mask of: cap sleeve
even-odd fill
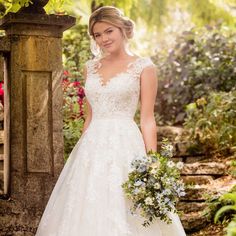
[[[147,67],[151,66],[155,67],[156,66],[153,62],[150,57],[142,57],[144,58],[139,58],[133,65],[132,63],[130,70],[135,77],[140,78],[142,71]]]

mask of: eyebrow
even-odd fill
[[[107,30],[114,28],[111,26],[109,27],[105,30],[104,31],[104,32],[109,31]],[[94,35],[97,34],[101,33],[99,32],[94,32]]]

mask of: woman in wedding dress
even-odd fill
[[[144,155],[150,150],[156,151],[157,142],[156,127],[154,116],[154,106],[157,90],[157,82],[155,66],[149,57],[140,57],[130,52],[127,47],[128,41],[133,35],[134,22],[124,16],[120,10],[114,7],[107,6],[98,9],[90,16],[89,25],[89,33],[100,54],[94,59],[87,61],[84,69],[85,89],[87,113],[82,135],[72,151],[60,175],[51,195],[37,230],[36,236],[186,236],[178,214],[168,213],[172,220],[172,224],[167,224],[158,219],[146,229],[142,224],[144,219],[137,215],[132,215],[129,210],[131,204],[125,196],[121,186],[123,182],[127,180],[131,161],[137,156]],[[134,115],[140,101],[140,130],[134,120]]]

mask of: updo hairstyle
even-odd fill
[[[103,6],[94,11],[91,15],[89,19],[89,35],[93,37],[94,40],[93,28],[96,22],[105,22],[113,25],[116,27],[120,28],[123,34],[126,39],[130,39],[132,38],[134,33],[133,34],[135,24],[132,20],[125,16],[121,10],[115,7],[111,6]]]

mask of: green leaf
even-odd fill
[[[230,210],[232,210],[236,211],[236,205],[234,206],[224,206],[219,209],[216,213],[214,219],[214,223],[216,223],[219,219],[222,214]]]
[[[236,193],[235,192],[233,193],[227,193],[223,194],[220,198],[220,200],[231,200],[235,203],[233,204],[236,204]]]

